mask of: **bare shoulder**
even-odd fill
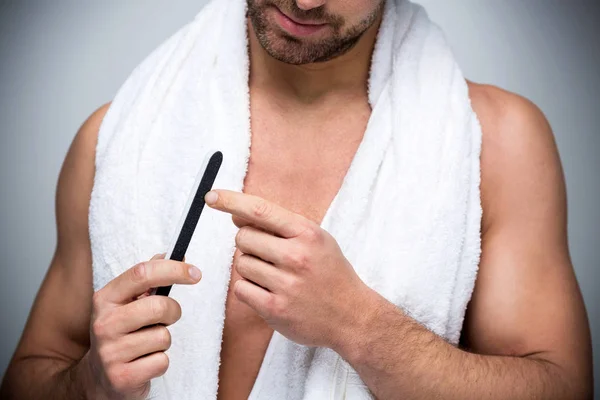
[[[89,204],[89,196],[91,192],[95,170],[95,151],[100,127],[106,113],[110,106],[109,102],[95,110],[84,122],[73,139],[63,163],[59,177],[56,194],[56,213],[58,233],[58,251],[74,248],[72,245],[74,229],[80,234],[87,236],[87,208]],[[78,216],[75,220],[72,215]]]
[[[87,119],[82,126],[83,130],[89,130],[96,133],[96,135],[103,120],[106,114],[112,103],[113,102],[107,102],[95,110]]]
[[[565,380],[565,387],[571,387],[571,393],[563,398],[578,398],[573,394],[580,393],[584,399],[591,391],[591,351],[589,326],[583,301],[569,255],[567,233],[566,188],[558,151],[550,125],[541,110],[530,101],[516,94],[491,86],[468,83],[472,106],[481,124],[483,136],[481,153],[482,249],[478,275],[464,324],[461,344],[475,353],[524,357],[543,362],[553,368],[558,367],[556,378]]]
[[[97,143],[99,129],[111,103],[106,103],[94,111],[83,123],[74,137],[64,160],[59,177],[57,195],[65,194],[63,189],[68,189],[73,182],[78,186],[83,183],[82,181],[90,181],[86,178],[93,178],[94,169],[95,150]],[[60,197],[57,202],[60,206]]]
[[[84,168],[89,172],[89,165],[93,166],[94,155],[98,137],[99,130],[105,115],[109,108],[111,103],[109,102],[96,109],[83,123],[73,139],[64,161],[59,179],[59,189],[65,180],[72,176],[73,171],[73,167],[85,167],[81,164],[87,164],[88,168]]]
[[[522,96],[493,85],[481,84],[468,81],[469,94],[475,111],[482,122],[489,122],[506,124],[523,123],[540,123],[547,126],[547,122],[542,112],[533,102]]]
[[[76,135],[71,146],[75,146],[77,153],[83,152],[88,154],[90,150],[95,152],[95,146],[97,142],[98,133],[103,120],[112,102],[108,102],[93,111],[81,126]]]
[[[89,345],[89,325],[93,292],[92,281],[91,252],[88,231],[88,210],[95,171],[95,150],[99,129],[110,103],[96,109],[82,124],[73,139],[62,164],[57,183],[55,205],[57,232],[57,241],[55,253],[36,297],[27,322],[9,369],[9,373],[16,373],[19,360],[42,358],[54,359],[58,363],[70,363],[77,360],[85,354]]]
[[[469,92],[473,108],[481,124],[483,134],[482,139],[481,166],[482,182],[481,187],[484,212],[484,229],[486,229],[501,215],[505,216],[510,211],[514,213],[531,211],[525,200],[530,200],[531,206],[537,206],[541,202],[551,202],[557,211],[564,215],[565,190],[563,174],[558,151],[550,124],[540,108],[524,97],[497,87],[468,82]]]
[[[527,144],[532,145],[527,150],[548,150],[555,148],[553,135],[549,124],[545,116],[538,106],[526,98],[519,95],[491,85],[486,85],[469,82],[468,85],[472,106],[481,123],[484,136],[483,140],[486,147],[495,146],[502,146],[506,151],[511,147],[516,150]],[[539,148],[543,144],[550,147]]]

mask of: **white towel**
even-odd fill
[[[481,129],[469,101],[467,85],[443,36],[421,7],[403,0],[388,0],[373,56],[369,86],[369,101],[373,109],[368,128],[339,191],[320,225],[333,235],[362,280],[432,331],[454,344],[458,343],[466,306],[472,294],[479,262],[481,207],[479,193]],[[167,249],[199,167],[209,149],[216,148],[224,153],[224,162],[214,187],[242,191],[249,157],[250,137],[247,37],[244,0],[215,0],[203,8],[196,17],[162,44],[138,66],[118,92],[100,128],[96,156],[96,172],[89,213],[95,291],[133,265]],[[186,261],[201,267],[204,279],[195,286],[175,285],[170,295],[182,304],[183,317],[171,327],[172,347],[167,351],[171,365],[163,378],[173,399],[212,399],[216,398],[226,295],[237,230],[228,214],[206,208],[186,255]],[[300,346],[275,332],[268,348],[250,399],[368,399],[372,396],[355,371],[331,349]]]

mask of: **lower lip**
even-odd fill
[[[305,36],[309,36],[314,34],[320,31],[326,27],[326,24],[312,25],[299,24],[289,18],[284,14],[276,8],[276,18],[279,25],[286,31],[291,35],[300,37]]]

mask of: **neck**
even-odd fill
[[[378,30],[382,17],[380,16],[377,20],[361,37],[352,49],[340,56],[325,62],[300,65],[287,64],[271,57],[259,43],[251,23],[248,21],[250,69],[250,85],[277,90],[278,94],[286,96],[303,103],[314,103],[332,94],[366,93],[372,56]]]

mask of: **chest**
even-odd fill
[[[290,111],[270,99],[257,96],[251,103],[251,143],[249,163],[244,182],[243,192],[259,196],[306,217],[320,224],[339,189],[361,141],[370,115],[370,110],[366,101],[349,105],[334,112],[327,110],[312,110],[308,112]],[[249,307],[238,300],[232,291],[233,284],[241,277],[233,267],[226,303],[226,312],[221,353],[219,400],[247,398],[254,384],[272,334],[272,329]],[[233,264],[241,253],[235,250]]]
[[[305,109],[286,106],[271,97],[256,94],[251,103],[251,141],[250,156],[247,173],[244,182],[244,192],[257,195],[285,207],[314,221],[320,223],[333,199],[340,187],[364,134],[370,114],[370,109],[365,99],[349,102]]]

